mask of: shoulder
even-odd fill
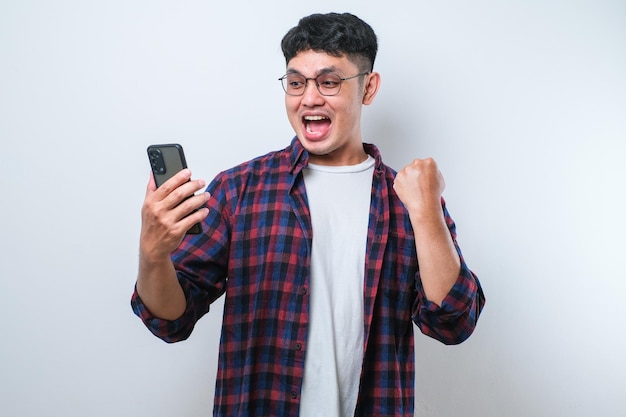
[[[272,151],[239,164],[218,174],[218,177],[238,177],[244,175],[251,175],[274,172],[283,169],[288,169],[288,165],[285,161],[286,150]]]
[[[363,145],[366,152],[375,159],[375,172],[379,175],[381,175],[389,181],[391,178],[392,182],[397,173],[394,169],[387,165],[383,162],[381,153],[378,148],[374,144],[368,143],[364,143]]]
[[[225,187],[229,189],[240,189],[243,184],[254,182],[261,182],[268,178],[278,176],[285,172],[289,171],[289,148],[280,150],[272,151],[244,162],[218,173],[209,186],[207,191],[212,192],[217,189]]]

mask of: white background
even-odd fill
[[[207,416],[211,414],[221,304],[199,322],[190,340],[170,346],[153,337],[131,312],[129,301],[136,273],[140,209],[149,173],[145,149],[150,143],[182,142],[195,176],[210,180],[218,171],[288,144],[293,135],[284,113],[283,93],[276,79],[285,72],[279,39],[303,16],[313,12],[350,11],[369,21],[379,36],[380,50],[376,68],[382,74],[382,90],[364,115],[364,140],[378,144],[387,163],[398,169],[417,157],[435,157],[448,183],[445,193],[468,264],[480,276],[488,301],[473,337],[460,346],[448,347],[417,334],[416,414],[424,417],[626,416],[626,275],[624,267],[626,219],[626,3],[620,0],[538,1],[396,1],[238,2],[139,0],[80,1],[2,0],[0,4],[0,307],[0,416]]]

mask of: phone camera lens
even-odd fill
[[[161,149],[155,148],[148,148],[148,154],[149,160],[152,170],[155,175],[163,175],[167,172],[167,168],[165,162],[163,153]]]

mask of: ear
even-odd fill
[[[378,91],[380,84],[380,74],[376,72],[372,72],[366,76],[365,85],[362,103],[365,105],[371,104]]]

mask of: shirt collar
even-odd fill
[[[308,153],[296,136],[292,139],[291,144],[287,149],[287,157],[289,158],[290,170],[293,175],[297,175],[304,168],[308,165],[309,159],[309,155]],[[382,157],[377,147],[372,144],[365,143],[363,144],[365,152],[375,159],[375,171],[379,173],[383,171]]]

